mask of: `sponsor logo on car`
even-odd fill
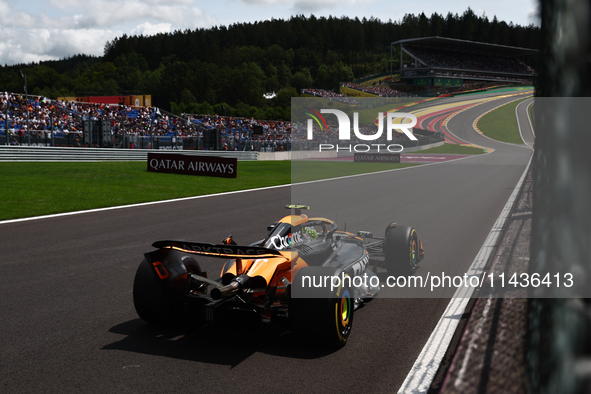
[[[292,233],[285,236],[278,235],[271,237],[270,241],[274,248],[278,250],[282,250],[287,248],[291,248],[294,245],[304,242],[305,238],[300,231]]]

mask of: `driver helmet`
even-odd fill
[[[313,227],[304,227],[302,231],[303,231],[304,234],[309,236],[310,238],[315,239],[318,237],[316,229]]]

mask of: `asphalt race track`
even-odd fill
[[[476,133],[471,126],[478,115],[516,97],[505,97],[465,110],[450,120],[446,127],[459,138],[495,149],[493,153],[437,164],[346,179],[129,208],[12,223],[0,224],[2,259],[0,263],[0,391],[8,393],[245,392],[353,392],[376,393],[397,391],[446,307],[449,298],[378,298],[357,311],[353,330],[347,346],[337,351],[300,347],[285,328],[265,324],[258,326],[242,322],[232,327],[185,327],[177,329],[161,329],[148,326],[136,316],[132,300],[132,285],[137,266],[154,241],[162,239],[181,239],[219,242],[231,233],[239,244],[250,243],[265,236],[266,226],[287,213],[282,207],[290,201],[312,205],[311,216],[319,215],[334,219],[349,230],[369,230],[381,235],[386,225],[393,220],[416,227],[427,254],[417,274],[442,271],[460,276],[471,264],[531,157],[532,150],[525,146],[498,143]],[[202,264],[212,277],[221,263],[208,261]]]

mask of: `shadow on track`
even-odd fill
[[[207,325],[194,322],[184,324],[178,327],[159,327],[151,326],[139,318],[113,326],[109,332],[126,336],[122,339],[103,347],[104,350],[120,350],[221,365],[228,365],[234,368],[257,352],[283,357],[302,359],[312,359],[324,357],[338,350],[309,346],[303,346],[294,339],[289,329],[281,325],[243,319],[239,321],[234,321],[231,326]]]

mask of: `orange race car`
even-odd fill
[[[372,233],[361,231],[356,234],[337,230],[337,224],[326,218],[310,218],[300,212],[310,207],[301,205],[287,205],[294,212],[268,227],[269,232],[265,238],[247,246],[238,246],[230,236],[221,244],[178,241],[160,241],[153,244],[157,250],[146,254],[136,273],[133,289],[134,306],[139,316],[148,323],[162,325],[178,322],[189,309],[203,318],[206,323],[225,321],[240,312],[252,313],[266,320],[288,323],[295,338],[331,346],[343,346],[351,331],[355,309],[364,302],[374,298],[381,287],[377,275],[368,267],[384,267],[390,275],[407,275],[413,272],[425,254],[414,228],[393,223],[387,226],[384,238],[374,237]],[[195,254],[225,259],[219,277],[209,279],[195,259]]]

